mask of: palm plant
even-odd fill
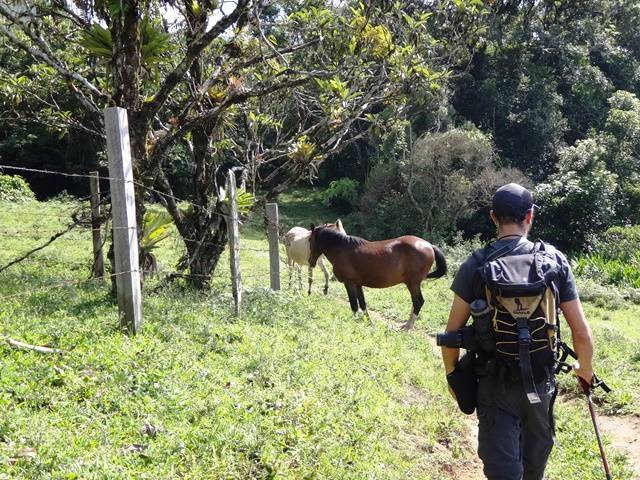
[[[171,233],[172,219],[170,214],[164,210],[153,210],[149,209],[145,213],[143,221],[143,227],[142,236],[140,242],[140,253],[143,276],[148,274],[152,275],[158,273],[157,258],[153,252],[157,247],[160,242],[169,237]]]

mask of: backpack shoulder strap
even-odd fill
[[[479,270],[481,269],[486,262],[489,255],[489,244],[483,248],[475,251],[471,254],[477,265],[477,267],[474,273],[472,281],[473,281],[473,291],[475,299],[480,299],[485,297],[484,292],[484,287],[481,275]]]
[[[556,360],[557,364],[554,373],[560,372],[564,358],[558,358],[559,347],[563,345],[561,333],[561,329],[560,314],[561,314],[560,305],[559,289],[555,280],[552,280],[549,288],[551,289],[555,302],[555,325],[554,325],[556,337]],[[540,250],[549,255],[556,256],[557,250],[553,245],[545,243],[541,240],[539,240],[535,243],[540,245]]]

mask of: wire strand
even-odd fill
[[[187,202],[205,211],[209,211],[209,209],[190,200],[183,199],[148,186],[134,180],[130,180],[120,177],[103,176],[98,174],[97,176],[85,174],[60,172],[52,170],[13,166],[0,164],[0,170],[5,169],[35,173],[39,173],[77,178],[96,178],[104,180],[110,180],[121,181],[126,183],[130,183],[141,188],[178,202]],[[210,213],[227,219],[231,217],[227,215],[219,212],[208,212]],[[90,195],[84,199],[88,199],[92,196]]]
[[[0,296],[0,300],[4,300],[29,295],[36,292],[41,291],[68,286],[76,286],[93,282],[100,281],[114,277],[131,273],[139,272],[139,270],[129,270],[129,271],[107,274],[101,277],[79,280],[68,280],[31,289],[24,290],[18,293]]]

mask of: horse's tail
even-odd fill
[[[432,273],[427,274],[426,278],[439,278],[443,276],[447,273],[447,264],[444,255],[440,249],[434,245],[431,245],[434,251],[435,257],[436,268]]]

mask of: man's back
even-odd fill
[[[535,243],[522,236],[512,236],[494,241],[483,248],[476,251],[466,259],[459,269],[450,288],[467,303],[473,302],[478,294],[478,270],[486,259],[504,252],[504,256],[529,253],[533,250]],[[569,263],[563,253],[545,242],[545,250],[554,256],[560,268],[556,286],[559,294],[559,302],[571,301],[578,298],[574,277]]]

